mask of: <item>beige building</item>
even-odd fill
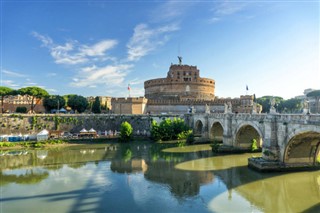
[[[26,107],[28,113],[31,109],[31,107],[32,97],[25,95],[23,96],[19,95],[14,95],[16,96],[11,96],[4,98],[3,106],[4,112],[12,113],[16,111],[17,107]],[[45,107],[44,109],[43,103],[41,99],[35,99],[34,102],[35,105],[34,110],[37,113],[44,113],[45,111]]]
[[[143,97],[131,97],[127,98],[112,98],[111,102],[112,104],[112,112],[116,114],[145,114],[146,112],[147,99]]]

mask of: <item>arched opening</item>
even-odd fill
[[[219,122],[215,122],[212,126],[210,130],[209,138],[217,142],[223,142],[223,129],[222,125]]]
[[[191,86],[187,85],[185,90],[186,92],[190,92],[190,87]]]
[[[198,120],[195,125],[195,135],[201,135],[202,134],[203,124],[201,120]]]
[[[258,131],[252,126],[250,125],[244,125],[246,126],[242,126],[238,131],[236,135],[235,141],[235,145],[242,148],[251,148],[254,139],[256,142],[257,148],[261,148],[262,144],[262,138]]]
[[[320,164],[320,133],[316,132],[308,131],[310,132],[306,132],[298,134],[291,138],[287,144],[284,157],[284,163],[290,164],[290,163],[294,164],[295,163],[306,163],[312,165]]]

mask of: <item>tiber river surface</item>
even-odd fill
[[[137,143],[133,144],[105,144],[85,146],[77,146],[47,150],[9,151],[0,151],[0,178],[1,182],[0,213],[33,212],[52,212],[56,213],[73,212],[188,212],[320,212],[320,171],[281,173],[259,173],[247,168],[247,159],[253,155],[260,154],[236,154],[213,156],[209,145],[200,145],[176,147],[172,144],[150,144]]]

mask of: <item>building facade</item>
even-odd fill
[[[147,99],[143,97],[131,97],[127,98],[112,98],[111,102],[112,104],[112,113],[117,114],[146,114],[146,111]]]

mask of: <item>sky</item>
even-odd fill
[[[1,24],[1,41],[0,53],[1,85],[16,89],[31,86],[41,87],[53,95],[77,94],[85,96],[129,97],[128,84],[131,96],[144,96],[144,81],[156,78],[166,78],[171,63],[178,64],[178,56],[182,56],[182,63],[195,66],[200,70],[200,77],[215,79],[215,96],[233,98],[248,94],[255,94],[257,98],[267,95],[278,96],[288,99],[302,94],[307,88],[320,89],[320,1],[248,1],[162,1],[108,0],[110,1],[72,0],[0,0]]]

